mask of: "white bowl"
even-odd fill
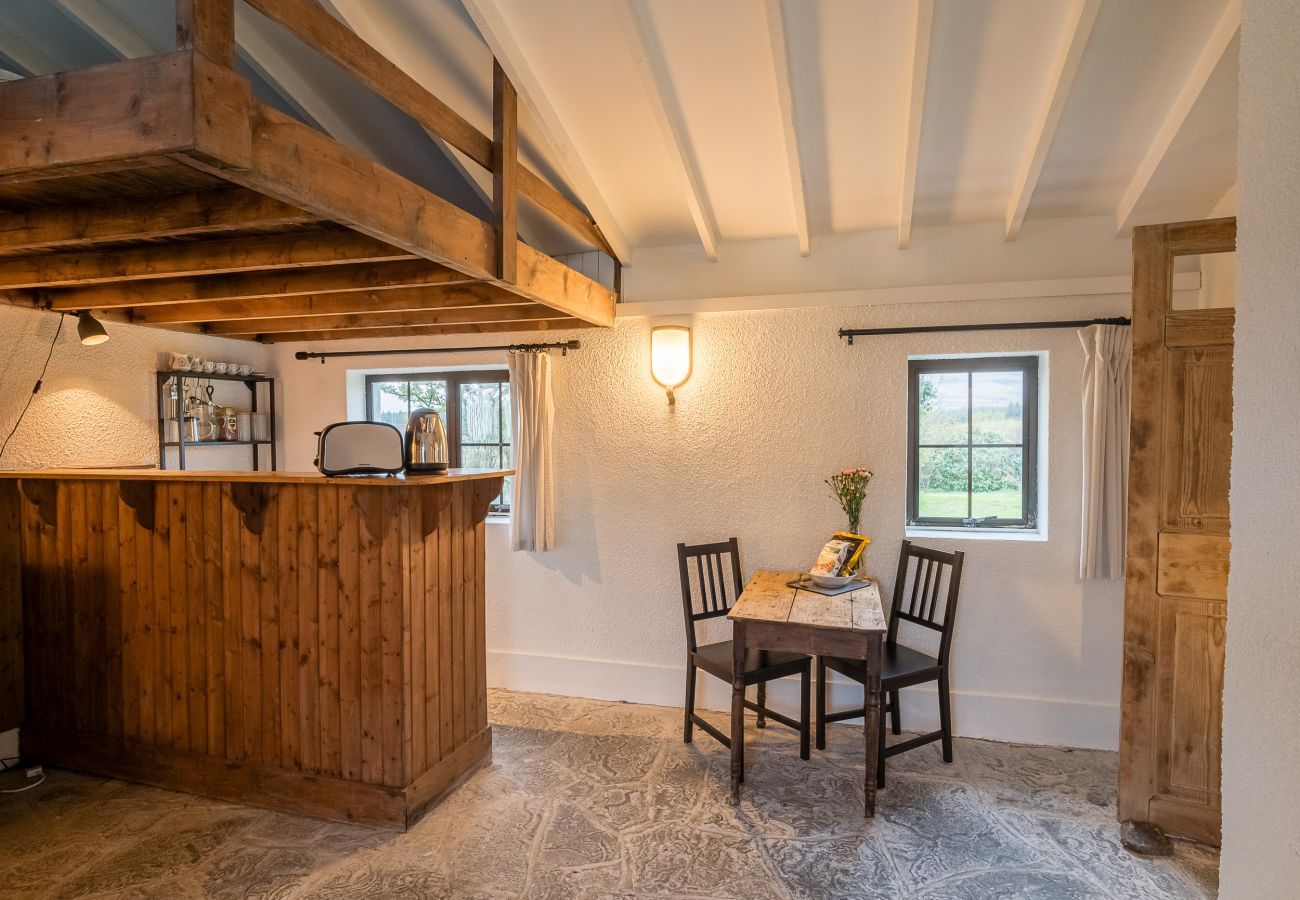
[[[817,586],[825,588],[840,588],[854,581],[856,577],[852,575],[842,576],[837,576],[810,574],[810,578]]]

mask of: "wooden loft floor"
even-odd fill
[[[0,299],[14,305],[65,312],[91,310],[107,320],[250,340],[275,341],[536,330],[613,325],[616,293],[516,239],[516,218],[521,194],[613,258],[614,254],[590,217],[517,161],[517,97],[498,65],[494,72],[494,136],[484,136],[311,0],[246,0],[252,6],[349,71],[428,130],[493,172],[495,223],[486,222],[253,98],[249,84],[234,71],[233,0],[177,0],[178,50],[166,54],[0,84]]]

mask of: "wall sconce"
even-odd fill
[[[669,405],[675,405],[674,389],[689,380],[692,368],[692,341],[690,328],[686,326],[669,325],[653,327],[651,333],[651,373],[656,383],[665,388]]]
[[[108,340],[109,336],[101,323],[91,315],[89,311],[81,311],[76,314],[77,322],[77,329],[80,341],[83,345],[92,346],[100,344]]]

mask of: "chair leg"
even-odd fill
[[[693,660],[688,657],[685,700],[684,707],[685,711],[683,737],[684,743],[691,744],[693,736],[693,717],[695,705],[696,681],[697,670]]]
[[[818,750],[824,750],[826,746],[825,736],[826,692],[826,667],[822,658],[818,657],[816,663],[817,675],[816,722],[816,746]]]
[[[889,700],[891,729],[894,735],[901,735],[901,723],[900,694],[898,690],[888,692]]]
[[[810,757],[810,711],[811,665],[805,665],[801,675],[800,738],[800,758],[807,761]]]
[[[885,786],[885,751],[886,747],[885,730],[885,724],[882,715],[878,729],[878,749],[876,779],[877,789],[883,789]]]
[[[938,692],[940,709],[942,753],[944,763],[953,763],[953,748],[949,686],[946,667],[939,679]]]
[[[765,728],[766,724],[765,710],[766,706],[766,682],[759,682],[757,686],[757,704],[759,708],[757,712],[756,728]]]

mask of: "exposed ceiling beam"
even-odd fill
[[[58,71],[62,68],[53,57],[18,33],[0,24],[0,53],[25,70],[24,75],[43,75]]]
[[[1065,37],[1054,63],[1027,153],[1020,167],[1004,222],[1006,241],[1014,241],[1018,237],[1076,76],[1083,53],[1092,32],[1102,0],[1077,0],[1068,14]]]
[[[509,306],[530,305],[529,301],[493,285],[481,283],[427,286],[385,290],[267,297],[134,307],[129,310],[130,320],[138,324],[194,323],[266,318],[283,318],[375,312],[394,312],[488,306]]]
[[[314,331],[283,333],[271,333],[261,336],[263,340],[273,343],[313,342],[346,339],[408,338],[413,336],[547,331],[594,327],[599,327],[583,320],[570,318],[519,322],[503,322],[450,325],[397,326],[331,331]]]
[[[645,96],[659,129],[705,253],[710,260],[717,261],[719,236],[715,217],[709,203],[697,161],[691,147],[677,94],[673,87],[661,42],[651,20],[650,10],[643,0],[615,0],[609,6],[620,21],[629,47],[629,56],[642,81]]]
[[[805,195],[805,183],[798,142],[798,123],[793,99],[791,71],[782,0],[765,0],[765,13],[773,64],[774,76],[785,146],[796,231],[801,255],[809,257],[811,250],[809,226]]]
[[[1241,0],[1231,0],[1202,48],[1188,76],[1164,119],[1135,174],[1123,194],[1116,213],[1116,230],[1121,236],[1131,227],[1135,209],[1159,166],[1203,91],[1211,76],[1241,27],[1242,5]]]
[[[900,183],[899,246],[903,250],[910,246],[920,143],[933,21],[934,0],[915,0],[916,13],[909,79],[908,106]]]
[[[136,58],[152,55],[158,51],[131,26],[97,0],[53,0],[63,11],[84,26],[87,30],[110,48],[127,58]]]
[[[463,4],[488,47],[516,89],[523,104],[540,130],[556,159],[563,176],[599,225],[607,242],[624,265],[632,265],[632,249],[581,155],[567,134],[560,117],[552,105],[516,40],[495,0],[463,0]]]
[[[68,310],[187,305],[199,303],[345,293],[358,291],[383,292],[404,288],[471,283],[469,277],[442,265],[424,260],[404,260],[391,262],[330,266],[292,270],[258,271],[237,274],[163,279],[45,291],[41,297],[52,310]]]
[[[324,315],[283,318],[263,318],[214,322],[204,327],[205,333],[221,336],[384,327],[446,325],[505,322],[524,322],[570,318],[564,314],[540,304],[527,305],[463,307],[442,309],[420,309],[391,312],[373,311],[340,315]]]

